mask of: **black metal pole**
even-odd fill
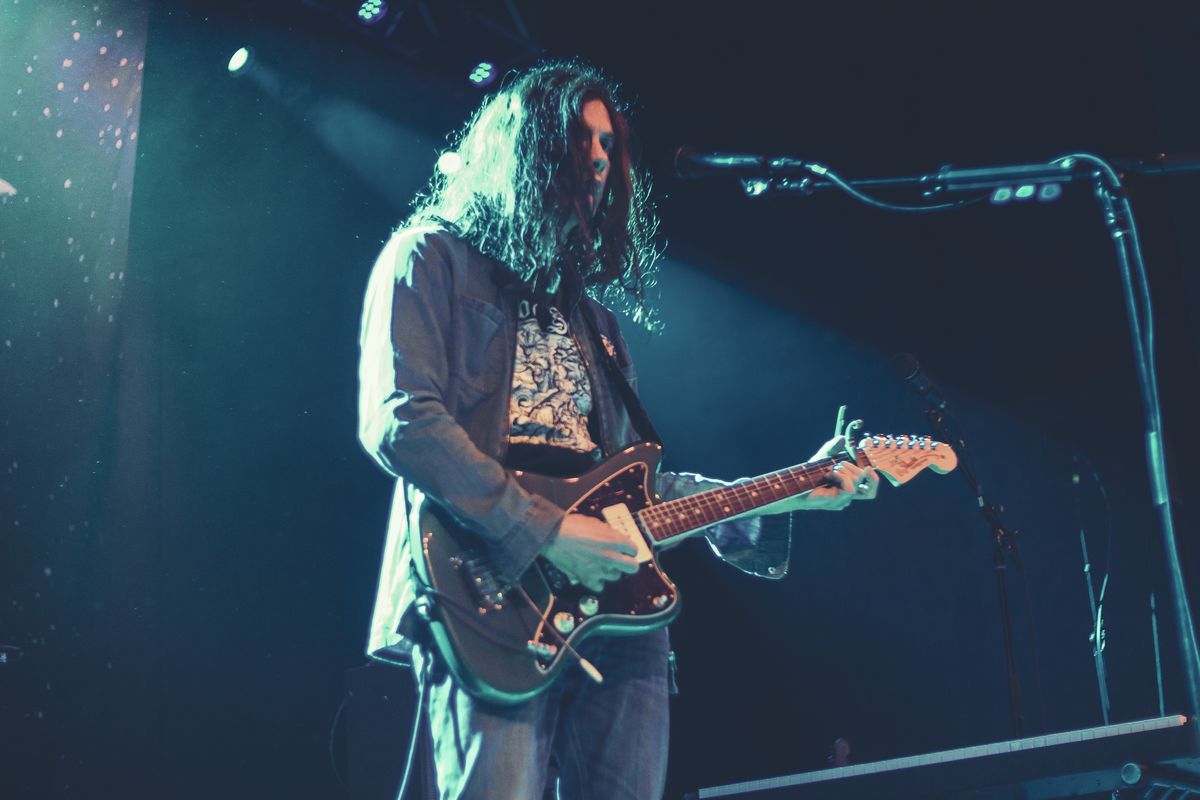
[[[1014,738],[1023,738],[1025,731],[1025,720],[1019,674],[1015,657],[1009,599],[1007,588],[1007,554],[1017,548],[1017,531],[1005,528],[1001,523],[1000,518],[1003,508],[988,501],[977,478],[968,445],[961,433],[956,436],[947,428],[942,410],[931,406],[926,413],[932,424],[938,431],[942,439],[953,444],[960,457],[960,472],[974,495],[981,513],[991,530],[993,546],[993,560],[1001,625],[1007,683]]]
[[[1008,689],[1014,734],[1014,738],[1023,738],[1025,731],[1024,716],[1019,677],[1014,654],[1012,629],[1006,578],[1007,571],[1006,544],[1007,531],[993,527],[994,561],[999,606],[1005,647]]]
[[[1141,255],[1131,208],[1118,178],[1107,165],[1097,159],[1099,168],[1094,173],[1095,193],[1104,213],[1105,224],[1114,242],[1130,324],[1135,361],[1142,397],[1146,436],[1147,461],[1150,475],[1153,502],[1159,517],[1178,638],[1183,662],[1188,715],[1195,721],[1200,715],[1200,660],[1171,510],[1165,461],[1162,450],[1161,413],[1154,371],[1152,341],[1153,329],[1149,314],[1149,297],[1144,298],[1145,306],[1139,309],[1131,261],[1137,260],[1139,268]],[[1193,727],[1197,732],[1196,746],[1200,750],[1200,728]],[[1148,296],[1148,287],[1143,285],[1143,290]],[[1145,276],[1138,274],[1144,284]]]

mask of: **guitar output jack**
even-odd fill
[[[569,612],[563,611],[555,614],[553,620],[554,627],[561,634],[569,634],[575,628],[575,620],[574,615]]]

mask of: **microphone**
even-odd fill
[[[923,372],[918,361],[911,353],[899,353],[892,357],[891,363],[897,377],[906,383],[932,407],[941,410],[945,410],[946,402],[936,384],[931,381]]]
[[[765,155],[726,153],[705,153],[688,146],[682,146],[675,152],[674,163],[676,175],[681,178],[724,177],[749,178],[759,178],[807,172],[807,163],[801,160],[789,157],[769,158]]]

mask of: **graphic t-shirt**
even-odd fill
[[[510,407],[511,426],[509,440],[511,445],[543,445],[591,454],[600,451],[587,426],[592,406],[591,386],[578,345],[569,330],[567,321],[556,307],[548,308],[550,324],[543,330],[536,316],[537,306],[533,301],[522,300],[519,305],[516,353]]]

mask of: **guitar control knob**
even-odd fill
[[[568,634],[575,628],[575,620],[574,615],[569,612],[564,611],[554,614],[553,623],[557,631],[562,634]]]
[[[586,617],[590,617],[596,614],[598,610],[599,604],[598,598],[593,595],[584,595],[579,602],[579,608],[581,613]]]

